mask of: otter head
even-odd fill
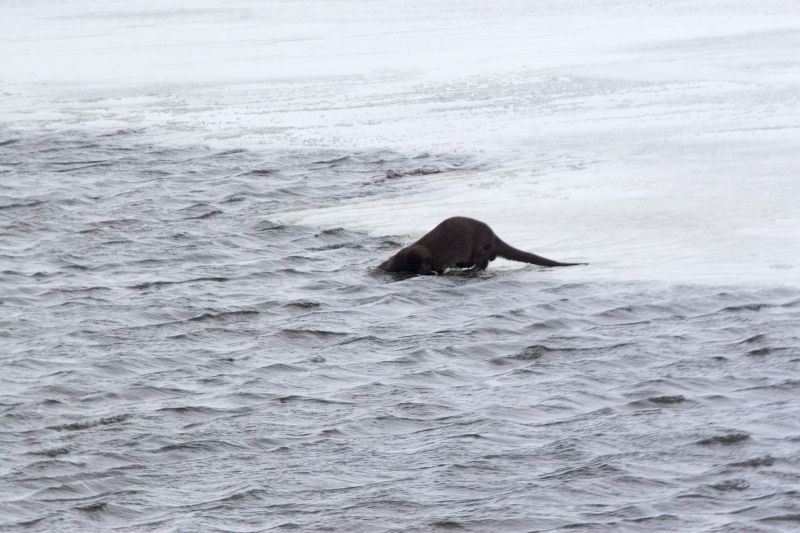
[[[409,272],[419,274],[435,274],[432,257],[425,247],[412,245],[399,251],[393,256],[379,265],[379,269],[388,272]]]

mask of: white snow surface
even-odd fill
[[[555,259],[588,261],[591,266],[559,270],[557,275],[573,279],[660,280],[681,283],[800,285],[800,4],[795,0],[727,0],[453,1],[273,0],[268,2],[28,0],[0,2],[0,125],[19,130],[42,130],[143,128],[159,143],[195,143],[260,150],[335,149],[350,153],[389,150],[411,155],[422,152],[466,156],[484,164],[481,169],[401,178],[408,181],[408,191],[281,214],[285,222],[356,229],[414,239],[448,216],[467,215],[487,221],[505,241]],[[519,268],[519,264],[499,261],[490,268]]]

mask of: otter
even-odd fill
[[[486,223],[466,217],[453,217],[445,220],[414,243],[402,249],[379,265],[379,269],[388,272],[407,272],[426,275],[444,274],[445,269],[452,267],[476,271],[485,270],[489,263],[498,257],[549,267],[582,265],[586,263],[565,263],[552,260],[514,248],[500,239]]]

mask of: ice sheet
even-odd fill
[[[407,192],[283,214],[284,221],[417,237],[448,215],[461,214],[483,219],[510,243],[557,259],[590,261],[592,267],[572,270],[563,276],[660,279],[690,282],[800,284],[800,217],[797,213],[800,133],[800,13],[796,2],[758,0],[642,3],[633,1],[365,2],[358,1],[210,2],[4,2],[0,8],[0,122],[17,129],[144,128],[157,142],[196,143],[273,150],[322,147],[351,151],[387,149],[403,153],[429,152],[468,155],[487,164],[482,170],[407,177]]]

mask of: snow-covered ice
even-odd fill
[[[561,1],[397,1],[145,2],[47,1],[5,2],[0,8],[0,123],[21,130],[145,128],[155,141],[269,150],[328,148],[354,153],[378,149],[410,154],[426,152],[467,156],[484,163],[480,170],[408,177],[408,192],[284,213],[284,221],[417,237],[447,215],[460,214],[487,220],[508,242],[558,259],[590,261],[591,268],[561,275],[698,282],[800,284],[800,184],[800,4],[793,0],[757,0],[638,2],[631,0]]]

